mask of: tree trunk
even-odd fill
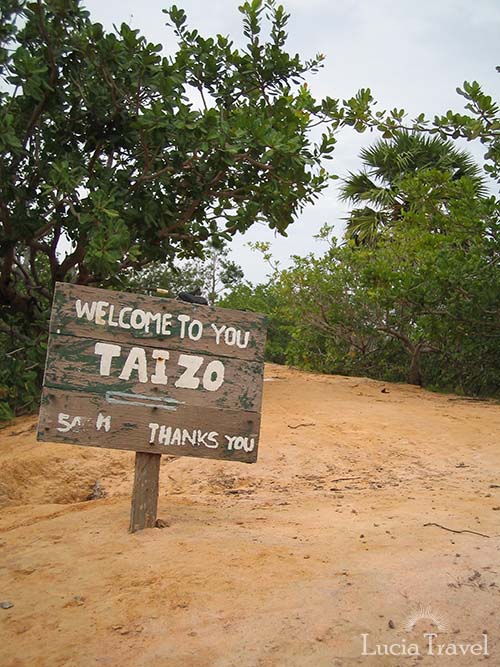
[[[420,361],[421,353],[422,349],[420,344],[417,344],[411,353],[411,361],[409,375],[409,383],[415,385],[422,386],[422,378],[420,368]]]

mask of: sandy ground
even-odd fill
[[[500,665],[500,405],[363,379],[312,375],[271,365],[266,368],[263,427],[258,464],[250,465],[186,458],[162,460],[160,516],[169,526],[127,534],[134,455],[124,452],[35,442],[35,419],[19,419],[0,433],[0,667],[258,667],[330,667],[342,665]],[[97,479],[107,495],[104,499],[87,500]],[[468,651],[471,643],[483,652],[486,633],[489,657]],[[373,653],[414,651],[415,644],[421,655],[378,655]],[[431,656],[425,632],[436,632]]]

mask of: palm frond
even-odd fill
[[[384,212],[377,211],[369,207],[365,207],[361,209],[354,209],[346,219],[346,229],[344,235],[345,240],[353,240],[358,245],[374,246],[380,234],[381,229],[385,227],[388,222],[387,217]]]
[[[399,178],[426,169],[437,169],[444,172],[450,173],[455,180],[462,177],[466,176],[472,179],[477,189],[477,195],[482,197],[485,192],[485,181],[481,174],[481,170],[467,151],[456,148],[452,141],[442,139],[438,137],[400,131],[390,140],[379,140],[369,147],[363,148],[360,152],[360,156],[365,165],[365,171],[371,179],[380,180],[386,184],[392,183]]]
[[[415,175],[423,176],[425,172],[440,172],[445,181],[466,179],[472,197],[483,197],[486,193],[486,185],[479,168],[467,151],[456,148],[453,142],[439,137],[401,131],[390,140],[378,140],[372,145],[361,150],[360,156],[364,164],[363,169],[357,173],[350,172],[342,184],[339,197],[341,201],[348,202],[356,207],[347,218],[346,238],[354,239],[356,243],[369,244],[376,242],[377,235],[383,227],[400,220],[410,205],[410,192],[406,190],[408,177]],[[448,193],[442,203],[446,204]]]
[[[350,172],[348,178],[343,181],[343,185],[341,186],[339,198],[343,201],[347,201],[356,204],[361,204],[372,200],[373,194],[380,188],[370,177],[366,171],[363,171],[356,174]]]

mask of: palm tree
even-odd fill
[[[479,197],[485,193],[484,182],[480,170],[467,151],[457,149],[451,141],[400,130],[391,140],[379,140],[373,146],[361,149],[360,156],[364,164],[363,169],[357,173],[350,172],[341,189],[340,199],[355,205],[348,217],[345,235],[346,239],[353,239],[358,245],[374,245],[382,229],[389,227],[402,218],[403,213],[408,210],[410,205],[407,194],[402,186],[402,179],[432,169],[448,175],[453,180],[467,178],[472,185],[474,194]]]

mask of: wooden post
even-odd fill
[[[159,488],[159,474],[160,470],[161,454],[140,452],[136,452],[135,461],[135,472],[131,506],[131,511],[129,532],[133,533],[142,529],[154,527],[157,517],[158,496]]]

